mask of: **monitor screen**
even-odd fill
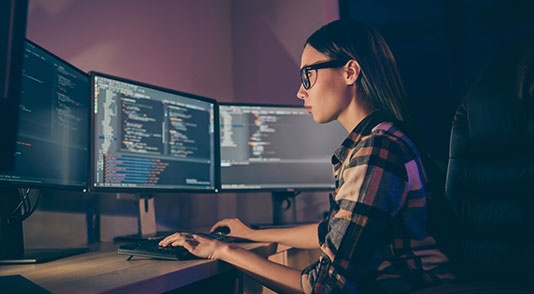
[[[304,107],[294,106],[252,105],[225,104],[220,106],[221,186],[222,190],[240,190],[244,189],[255,190],[299,190],[330,189],[334,188],[334,182],[331,163],[331,156],[335,150],[347,136],[347,132],[339,123],[317,124]]]
[[[19,98],[22,66],[22,56],[24,45],[26,25],[28,0],[21,0],[19,1],[0,1],[0,126],[3,126],[0,130],[0,172],[10,172],[14,166],[14,159],[17,127],[18,121],[18,110],[20,102]]]
[[[83,190],[87,187],[89,159],[88,148],[90,88],[88,75],[30,41],[26,41],[24,45],[19,113],[19,126],[17,135],[14,170],[0,175],[0,184],[8,184],[27,187],[35,186],[42,187],[63,187]]]
[[[93,72],[91,79],[93,96],[92,116],[93,120],[92,139],[92,174],[91,189],[96,190],[115,190],[122,191],[133,190],[166,191],[170,192],[195,190],[208,191],[216,189],[218,176],[217,168],[218,162],[216,128],[218,124],[216,120],[217,108],[214,100]]]

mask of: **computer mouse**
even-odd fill
[[[230,233],[230,231],[229,227],[225,226],[220,226],[216,228],[213,232],[213,233],[218,234],[226,235],[226,234]]]

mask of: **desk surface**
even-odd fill
[[[216,260],[210,260],[202,259],[198,260],[180,261],[158,260],[149,258],[135,257],[131,261],[126,261],[127,256],[117,254],[118,245],[105,243],[90,252],[46,263],[26,265],[0,265],[0,276],[20,274],[40,286],[53,293],[160,293],[174,289],[217,275],[232,269],[232,265]],[[238,245],[265,257],[277,252],[277,244],[271,243],[242,243]]]

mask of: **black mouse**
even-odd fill
[[[216,228],[212,233],[216,234],[220,234],[225,235],[229,233],[230,233],[230,231],[229,227],[225,226],[220,226]]]

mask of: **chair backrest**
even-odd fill
[[[534,283],[534,219],[534,50],[528,50],[523,48],[522,50],[512,50],[500,57],[498,61],[491,65],[481,78],[471,89],[457,110],[452,125],[446,183],[446,195],[454,205],[459,225],[456,229],[456,253],[452,260],[459,280],[522,283]]]

